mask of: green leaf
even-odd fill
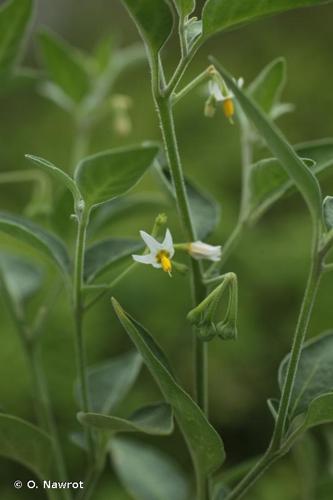
[[[264,111],[268,114],[270,113],[274,106],[279,101],[286,79],[286,63],[284,58],[279,57],[271,62],[263,69],[252,83],[248,86],[248,93],[260,107]]]
[[[312,427],[329,423],[333,423],[333,392],[329,393],[323,394],[312,401],[309,406],[304,423],[304,427],[308,429]]]
[[[84,158],[77,166],[74,177],[85,202],[89,208],[96,205],[103,203],[124,194],[132,188],[141,178],[145,172],[152,164],[157,154],[159,149],[157,145],[151,143],[147,143],[142,145],[125,148],[114,149]]]
[[[44,31],[40,33],[38,38],[44,64],[50,77],[55,84],[62,89],[63,92],[75,102],[80,102],[88,93],[90,89],[90,83],[89,76],[86,70],[83,57],[78,50],[68,44],[57,35],[48,31]]]
[[[61,169],[50,162],[49,161],[37,156],[26,154],[25,157],[30,160],[38,167],[42,170],[50,174],[54,178],[61,183],[70,190],[73,195],[75,201],[79,201],[82,197],[80,191],[71,177]]]
[[[185,26],[185,35],[187,43],[188,49],[190,51],[194,43],[197,39],[198,37],[202,35],[202,21],[200,20],[195,20],[195,18],[192,18]]]
[[[148,368],[158,384],[165,399],[173,408],[176,419],[182,431],[191,452],[192,458],[195,464],[203,474],[209,474],[218,468],[223,462],[225,458],[223,443],[220,437],[208,421],[205,415],[197,405],[181,387],[177,382],[170,370],[164,354],[149,333],[139,324],[130,318],[115,299],[112,299],[113,305],[117,315],[124,328],[134,343],[141,354]]]
[[[314,6],[328,3],[332,0],[262,0],[258,1],[230,0],[207,0],[203,10],[203,16],[204,32],[207,37],[215,33],[236,28],[242,25],[262,18],[271,15],[301,7]]]
[[[302,352],[297,372],[293,391],[291,397],[289,416],[291,420],[302,413],[307,412],[314,399],[321,395],[333,391],[333,331],[329,331],[305,343]],[[279,385],[282,390],[288,366],[290,355],[287,355],[281,363],[279,371]]]
[[[142,242],[137,240],[125,238],[112,238],[100,241],[87,248],[85,255],[84,275],[86,282],[91,282],[95,279],[111,269],[113,265],[120,262],[143,248],[144,246]]]
[[[197,186],[189,179],[185,177],[185,184],[190,206],[192,217],[196,231],[197,237],[200,239],[205,239],[210,234],[211,234],[218,224],[220,216],[220,209],[219,205],[210,194],[206,192]],[[169,170],[167,167],[163,167],[158,169],[158,170],[165,185],[175,199],[175,195]]]
[[[261,160],[250,167],[249,185],[250,189],[249,203],[248,207],[249,213],[249,217],[252,223],[257,220],[261,216],[277,201],[284,195],[292,190],[294,183],[289,178],[279,161],[274,158],[270,158]],[[313,167],[314,163],[313,160],[303,158],[302,161],[310,167]]]
[[[33,2],[32,0],[10,0],[2,5],[0,8],[0,73],[7,71],[13,66],[19,54],[27,26],[31,17]]]
[[[131,496],[137,500],[186,500],[188,497],[188,487],[187,482],[179,468],[169,457],[157,449],[142,443],[123,438],[116,438],[111,440],[110,445],[111,456],[116,472],[124,486]]]
[[[333,229],[333,197],[331,196],[327,196],[324,200],[323,204],[324,216],[325,222],[328,229]]]
[[[0,215],[0,232],[2,232],[37,250],[53,261],[65,274],[68,274],[70,270],[70,260],[63,242],[51,233],[48,232],[39,226],[21,217],[1,212]]]
[[[195,8],[196,1],[194,0],[174,0],[179,15],[186,16],[192,13]]]
[[[26,260],[13,255],[2,252],[0,252],[0,269],[2,273],[9,291],[11,295],[17,303],[22,304],[38,290],[42,282],[43,275],[41,269],[34,264]]]
[[[5,414],[0,414],[0,455],[4,457],[17,462],[24,466],[34,473],[42,480],[49,480],[54,478],[54,465],[52,462],[52,454],[50,451],[52,444],[51,438],[45,433],[33,425],[19,418]]]
[[[317,180],[313,174],[299,157],[278,128],[260,109],[253,101],[250,97],[245,94],[238,86],[231,76],[218,62],[214,60],[214,64],[221,73],[229,87],[235,95],[248,119],[252,121],[260,134],[265,140],[269,148],[275,157],[279,160],[286,171],[304,197],[314,221],[317,222],[322,219],[322,204],[320,187]]]
[[[88,368],[87,373],[89,396],[91,408],[94,412],[107,414],[114,410],[131,388],[139,373],[142,363],[142,359],[140,355],[134,351],[131,351],[126,353],[95,366]],[[80,391],[76,382],[75,387],[76,398],[78,402]]]
[[[163,0],[122,0],[138,28],[141,35],[144,40],[149,47],[151,52],[156,55],[168,39],[173,29],[173,17],[172,12],[167,2]]]
[[[163,403],[151,405],[139,409],[135,412],[127,419],[95,413],[86,413],[80,412],[78,415],[78,419],[82,424],[90,426],[94,428],[114,433],[121,432],[140,432],[153,435],[168,435],[172,433],[174,428],[173,419],[173,414],[170,405]]]
[[[275,158],[269,158],[260,161],[250,167],[250,177],[249,182],[250,190],[249,209],[251,223],[255,222],[273,203],[277,201],[284,195],[294,190],[294,184],[288,177],[281,164]],[[318,175],[323,173],[333,166],[333,142],[330,138],[318,141],[313,141],[296,145],[294,148],[298,155],[303,158],[314,174]]]
[[[108,223],[131,212],[138,214],[139,211],[147,210],[148,208],[150,214],[152,210],[160,210],[161,205],[165,204],[165,198],[159,193],[150,191],[146,192],[135,193],[128,196],[117,198],[98,207],[92,212],[88,228],[88,235],[95,235],[100,229],[105,230]]]

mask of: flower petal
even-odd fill
[[[132,255],[133,260],[140,263],[145,264],[153,265],[157,262],[152,254],[147,254],[145,255]]]
[[[175,252],[173,245],[173,239],[171,233],[169,229],[167,229],[166,232],[164,240],[162,244],[163,249],[167,251],[169,254],[170,258],[172,258]]]
[[[153,237],[144,231],[140,231],[140,233],[141,237],[151,252],[151,253],[156,254],[162,247],[160,243]]]

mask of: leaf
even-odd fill
[[[329,423],[333,423],[333,392],[329,393],[323,394],[312,401],[309,406],[308,411],[305,419],[304,426],[307,430],[312,427]]]
[[[209,36],[223,30],[223,31],[233,29],[245,24],[262,18],[271,15],[301,7],[314,6],[328,3],[332,0],[262,0],[258,1],[230,0],[207,0],[203,10],[203,15],[204,35]]]
[[[79,201],[82,197],[80,191],[71,177],[61,169],[50,162],[49,161],[37,156],[26,154],[25,157],[30,160],[38,167],[42,170],[48,173],[54,178],[61,183],[70,190],[73,195],[75,201]]]
[[[302,352],[297,372],[293,391],[291,397],[289,416],[291,421],[297,416],[307,411],[315,398],[329,392],[333,391],[333,331],[329,331],[305,343]],[[290,355],[287,355],[282,362],[279,369],[279,385],[282,390],[288,366]]]
[[[185,184],[190,206],[193,221],[198,239],[205,239],[210,234],[211,234],[218,224],[220,216],[220,209],[219,205],[210,194],[198,187],[187,178],[185,178]],[[174,198],[175,196],[171,178],[168,168],[163,167],[158,170],[165,185]]]
[[[238,100],[246,116],[253,122],[261,136],[265,139],[267,145],[273,154],[281,163],[283,167],[294,182],[299,190],[302,194],[307,204],[313,219],[316,222],[322,218],[322,207],[320,187],[316,178],[299,157],[278,128],[259,108],[250,97],[246,95],[229,74],[218,62],[214,60],[215,65]]]
[[[157,449],[142,443],[122,438],[111,439],[110,446],[111,455],[113,464],[118,475],[126,490],[137,500],[186,500],[188,497],[188,486],[186,480],[176,464],[166,455]]]
[[[92,411],[100,413],[107,414],[114,410],[119,403],[126,395],[132,386],[138,375],[142,364],[142,359],[140,355],[134,351],[130,351],[126,353],[95,366],[88,368],[87,375],[90,404]],[[78,382],[75,386],[76,399],[79,401],[79,393]]]
[[[33,425],[19,418],[5,414],[0,414],[0,455],[4,457],[17,462],[24,466],[34,473],[42,480],[48,480],[54,477],[54,465],[52,462],[52,454],[50,451],[52,444],[51,438],[45,433]]]
[[[279,57],[267,65],[263,69],[252,83],[248,86],[248,93],[264,112],[269,114],[279,99],[286,80],[286,63],[284,58]]]
[[[160,210],[161,205],[165,204],[165,198],[159,194],[161,193],[151,192],[141,192],[118,198],[117,198],[100,206],[92,212],[88,228],[88,234],[91,235],[97,233],[100,229],[104,229],[108,223],[116,218],[126,215],[131,211],[135,212],[136,215],[139,210],[148,209]]]
[[[192,18],[185,26],[185,35],[187,43],[188,49],[189,52],[197,38],[202,35],[202,21],[200,20],[195,20],[195,18]]]
[[[173,29],[173,16],[170,8],[166,1],[162,0],[122,0],[138,28],[141,35],[144,40],[149,47],[151,52],[156,55],[168,39]]]
[[[294,187],[294,185],[283,168],[280,162],[274,158],[269,158],[261,160],[250,167],[249,185],[250,189],[249,204],[248,208],[249,212],[249,217],[253,223],[273,204]],[[309,167],[315,165],[312,160],[303,158],[302,161],[308,165]]]
[[[196,1],[194,0],[174,0],[174,2],[178,11],[179,15],[181,15],[184,17],[192,13],[195,8]]]
[[[114,149],[82,159],[76,168],[74,177],[83,198],[89,208],[96,205],[103,203],[124,194],[132,188],[140,179],[153,162],[159,150],[158,146],[151,143],[125,148]]]
[[[250,167],[250,177],[249,181],[250,191],[249,207],[251,223],[255,222],[274,202],[280,199],[283,195],[292,191],[294,187],[293,183],[288,177],[281,164],[274,158],[260,160],[260,161]],[[311,166],[312,172],[317,175],[321,174],[329,168],[333,166],[333,142],[330,138],[322,140],[299,144],[293,147],[300,157],[303,157],[308,166]]]
[[[0,73],[7,71],[13,66],[19,54],[27,26],[31,17],[33,2],[32,0],[9,0],[0,7]]]
[[[274,420],[276,420],[278,413],[279,405],[280,403],[278,399],[274,398],[270,398],[267,400],[267,404],[270,411],[272,415]]]
[[[163,403],[143,407],[134,412],[127,420],[122,418],[95,413],[86,413],[80,412],[78,415],[78,419],[82,424],[90,426],[94,428],[114,433],[121,432],[140,432],[153,435],[168,435],[172,433],[174,427],[173,420],[173,414],[170,405]]]
[[[328,229],[333,229],[333,197],[331,196],[327,196],[324,200],[323,204],[324,216],[325,222]]]
[[[26,260],[0,251],[0,269],[3,275],[10,293],[17,303],[21,304],[35,293],[40,287],[43,275],[41,269],[34,264]]]
[[[70,260],[63,242],[55,236],[32,222],[21,217],[1,212],[0,213],[0,232],[2,232],[37,250],[49,258],[66,274],[68,274],[70,270]]]
[[[38,38],[43,60],[49,75],[53,82],[68,96],[75,102],[80,102],[88,93],[90,89],[90,83],[89,76],[85,67],[83,57],[78,50],[68,44],[55,34],[45,30],[40,33]]]
[[[225,456],[224,448],[221,438],[210,424],[202,411],[184,390],[180,386],[176,381],[169,368],[164,354],[147,331],[139,324],[130,318],[115,299],[112,299],[113,306],[121,323],[141,354],[146,365],[158,384],[166,401],[173,407],[176,419],[182,431],[190,450],[195,466],[204,474],[208,474],[214,471],[223,463]]]
[[[144,247],[143,243],[137,240],[125,238],[112,238],[100,241],[87,248],[85,255],[84,273],[85,281],[90,282],[104,273],[110,270],[114,264],[118,263]]]

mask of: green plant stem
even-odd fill
[[[311,264],[306,287],[298,320],[294,336],[286,377],[283,388],[277,417],[271,442],[266,453],[262,458],[239,483],[227,497],[226,500],[235,500],[241,498],[250,487],[258,480],[268,467],[289,450],[289,446],[283,441],[290,403],[298,366],[310,319],[318,289],[322,272],[322,257],[318,252],[320,236],[320,227],[315,226],[314,232],[313,245]]]
[[[238,484],[232,491],[231,493],[227,495],[226,500],[237,500],[243,497],[244,495],[251,487],[263,474],[279,457],[279,454],[267,452],[257,463],[250,471]]]
[[[84,310],[83,297],[83,280],[84,260],[86,237],[86,233],[88,221],[88,213],[83,209],[82,213],[78,217],[78,226],[74,266],[73,285],[73,299],[75,330],[75,340],[77,367],[79,380],[82,411],[89,412],[89,400],[86,367],[86,360],[83,335],[83,314]],[[87,427],[85,430],[92,461],[94,457],[94,443],[91,430]]]
[[[177,93],[172,94],[172,104],[174,105],[176,104],[203,83],[211,78],[211,75],[213,66],[211,65],[210,65],[201,73],[196,77],[187,85]]]
[[[321,267],[321,263],[317,253],[318,244],[316,239],[314,246],[314,254],[312,260],[306,288],[295,332],[286,376],[282,391],[281,399],[271,445],[272,450],[278,449],[281,445],[284,434],[293,389],[297,370],[301,354],[302,349],[306,335],[314,303],[317,293],[322,272]]]
[[[40,347],[36,342],[33,334],[28,327],[22,312],[15,303],[11,296],[4,277],[0,271],[0,282],[4,297],[9,311],[16,328],[26,360],[27,365],[30,371],[33,389],[36,415],[40,426],[49,433],[52,439],[54,457],[60,480],[67,481],[67,473],[58,433],[55,423],[47,387],[45,374],[42,365]],[[69,491],[63,490],[63,499],[70,500],[72,497]]]
[[[78,163],[87,153],[89,147],[91,128],[90,124],[84,120],[81,120],[78,118],[75,123],[75,130],[70,162],[73,173]]]
[[[171,99],[167,97],[162,97],[158,94],[154,93],[155,101],[157,108],[166,153],[175,191],[178,210],[188,242],[197,240],[193,223],[192,222],[182,169],[175,129],[173,116]],[[195,387],[196,397],[198,404],[207,415],[208,411],[207,362],[207,345],[194,334],[194,357],[195,379]],[[205,298],[206,290],[203,281],[202,271],[199,262],[191,259],[192,294],[193,304],[194,307],[198,304]],[[205,500],[208,498],[208,482],[207,478],[203,477],[200,471],[196,471],[198,494],[198,499]]]

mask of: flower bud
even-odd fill
[[[217,246],[209,245],[199,240],[189,244],[188,249],[189,253],[194,259],[198,260],[205,259],[213,261],[219,261],[221,258],[221,246]]]

